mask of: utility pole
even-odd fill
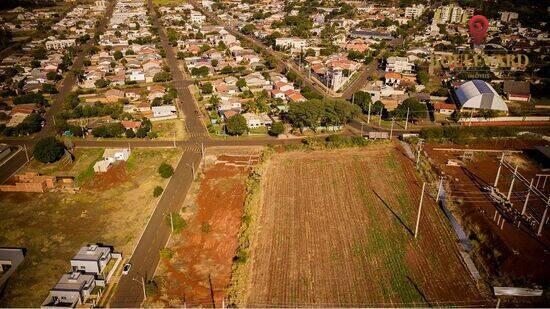
[[[542,234],[542,230],[543,226],[545,223],[548,210],[548,209],[550,205],[550,196],[547,201],[546,207],[541,220],[540,223],[537,234],[537,236],[541,236]]]
[[[500,175],[505,155],[505,152],[503,152],[501,158],[498,170],[497,171],[496,177],[495,180],[494,185],[493,187],[497,188],[498,182]]]
[[[439,202],[441,192],[443,184],[443,177],[440,177],[440,181],[439,183],[438,190],[436,198],[436,202]]]
[[[421,214],[422,206],[423,202],[423,198],[425,189],[425,182],[423,182],[422,189],[422,191],[420,199],[418,212],[417,216],[416,225],[415,229],[414,238],[417,238],[419,226]]]
[[[144,300],[148,299],[147,298],[146,289],[145,280],[143,276],[141,277],[142,281],[142,285],[144,297]]]
[[[513,187],[517,173],[518,165],[516,164],[513,175],[511,183],[509,189],[507,197],[508,200],[510,200]]]
[[[176,148],[176,133],[174,130],[173,141],[173,147]]]
[[[174,232],[173,217],[172,211],[171,213],[170,211],[170,216],[171,230],[172,234]]]
[[[405,125],[405,130],[407,130],[408,126],[408,121],[409,117],[410,107],[408,107],[407,110]]]
[[[390,132],[390,139],[392,139],[393,133],[393,131],[395,119],[396,118],[392,117],[392,120]]]
[[[379,117],[378,126],[381,126],[382,115],[382,111],[383,107],[382,106],[379,113]]]
[[[371,106],[372,102],[369,102],[368,111],[367,123],[370,124],[371,108]]]
[[[26,161],[29,162],[29,157],[27,149],[26,144],[23,145],[26,157]]]
[[[422,147],[422,140],[420,140],[419,143],[417,153],[416,165],[418,166],[420,159]]]
[[[523,216],[525,214],[528,203],[528,202],[533,185],[534,179],[535,178],[532,178],[530,184],[526,197],[523,208],[521,214]]]
[[[361,137],[363,137],[363,128],[364,124],[365,123],[361,122]]]

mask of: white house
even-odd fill
[[[386,72],[407,73],[412,73],[414,70],[414,63],[409,62],[409,59],[406,57],[388,57],[387,59],[386,68]]]
[[[284,49],[290,49],[292,53],[293,52],[299,52],[307,47],[307,41],[304,39],[296,37],[284,37],[282,38],[277,38],[275,42],[276,47],[278,47]]]
[[[128,148],[121,149],[111,148],[106,148],[103,155],[103,160],[96,162],[93,167],[95,172],[106,172],[114,162],[119,161],[127,161],[132,151]]]
[[[81,247],[77,254],[72,258],[70,262],[71,266],[73,272],[85,272],[85,273],[98,275],[102,274],[107,265],[111,259],[112,248],[103,246],[93,245],[89,245],[87,246]]]
[[[272,121],[267,114],[263,113],[258,115],[253,113],[245,113],[241,115],[246,119],[246,120],[248,128],[257,128],[263,126],[268,126],[272,124]]]
[[[65,49],[76,44],[76,40],[74,39],[67,39],[63,40],[50,40],[45,42],[45,46],[47,50],[60,50]]]
[[[199,25],[205,22],[206,18],[206,16],[202,15],[200,12],[196,11],[191,11],[190,16],[191,22]]]
[[[49,294],[41,305],[42,308],[56,308],[58,307],[73,308],[84,303],[91,294],[96,285],[94,275],[77,272],[71,272],[73,273],[64,274],[55,286],[50,290]]]
[[[175,106],[171,105],[164,105],[160,106],[154,106],[152,107],[153,117],[151,120],[152,121],[158,120],[173,119],[177,118],[177,110]]]

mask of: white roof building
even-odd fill
[[[506,104],[500,96],[494,89],[492,86],[485,82],[480,80],[473,80],[465,83],[455,90],[456,97],[461,110],[464,109],[476,109],[481,110],[485,109],[508,112],[508,108]]]

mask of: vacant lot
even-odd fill
[[[225,289],[229,283],[233,258],[238,244],[237,240],[246,193],[245,183],[250,170],[249,166],[257,162],[259,150],[255,148],[224,149],[224,154],[210,148],[207,159],[208,165],[200,179],[194,183],[185,201],[181,216],[188,222],[181,232],[172,234],[168,247],[173,256],[162,260],[156,273],[156,281],[160,284],[159,294],[147,299],[146,307],[180,307],[184,305],[191,307],[211,307],[214,302],[220,308],[225,294]]]
[[[455,240],[434,201],[425,199],[418,240],[412,236],[421,188],[411,164],[390,145],[374,145],[363,149],[308,152],[292,152],[275,155],[269,162],[265,173],[262,177],[262,202],[258,233],[252,247],[250,282],[243,298],[247,307],[298,306],[379,306],[482,305],[486,302],[479,293],[458,256]]]
[[[38,307],[62,274],[70,269],[70,259],[82,245],[99,242],[114,246],[116,251],[120,251],[127,255],[131,254],[139,236],[157,202],[152,196],[153,188],[157,185],[165,186],[167,181],[160,178],[156,170],[159,164],[164,161],[175,164],[181,153],[175,150],[146,150],[134,149],[129,161],[113,168],[109,172],[99,175],[89,172],[94,161],[101,157],[102,149],[85,149],[76,151],[76,161],[72,163],[62,162],[50,165],[31,162],[27,170],[41,171],[46,174],[70,174],[78,177],[82,190],[76,194],[53,192],[41,194],[21,193],[0,193],[0,246],[27,248],[27,256],[24,262],[10,280],[0,301],[1,307]]]

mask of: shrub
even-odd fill
[[[63,156],[65,149],[64,144],[60,141],[53,137],[47,137],[38,141],[35,146],[33,150],[33,154],[35,158],[39,161],[43,163],[51,163],[59,160]]]
[[[134,138],[136,136],[135,132],[131,129],[126,129],[125,134],[126,138]]]
[[[187,225],[187,222],[178,214],[180,213],[172,213],[172,219],[169,214],[166,218],[168,226],[173,225],[173,231],[174,233],[178,233],[182,231]],[[172,220],[172,224],[170,221],[170,218]]]
[[[209,233],[211,231],[211,227],[209,223],[202,223],[201,226],[201,231],[205,233]]]
[[[170,260],[173,256],[173,251],[169,248],[162,248],[159,253],[161,258]]]
[[[166,178],[168,178],[172,176],[174,172],[174,170],[172,166],[164,162],[159,166],[158,171],[161,177]]]
[[[157,186],[154,188],[153,195],[155,197],[157,197],[161,195],[163,191],[163,188],[159,186]]]

